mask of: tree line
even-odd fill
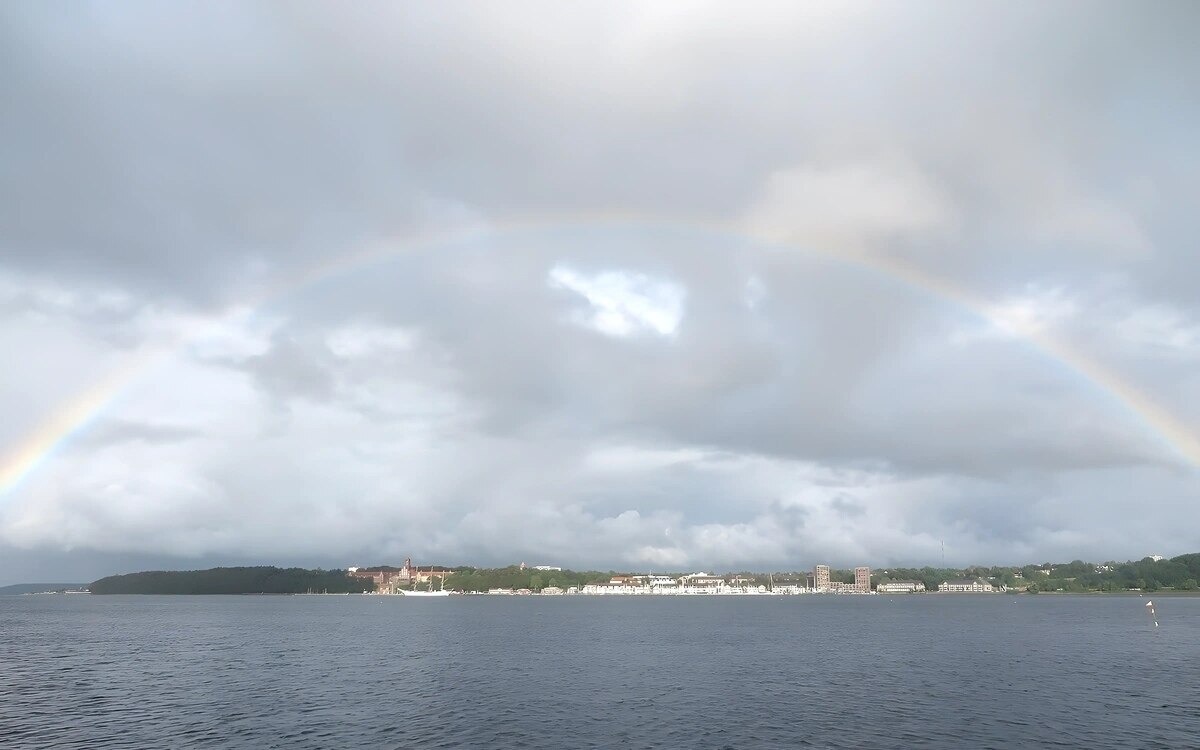
[[[184,571],[150,571],[105,577],[90,584],[89,589],[93,594],[290,594],[317,593],[362,593],[375,590],[373,581],[349,576],[346,571],[259,566],[255,567],[220,567],[206,570]]]
[[[872,584],[900,580],[921,581],[930,592],[946,580],[982,578],[995,585],[1031,591],[1119,591],[1136,589],[1150,591],[1166,588],[1185,591],[1200,589],[1200,552],[1157,561],[1147,557],[1139,561],[1092,563],[1077,560],[1067,563],[1046,563],[1021,566],[970,566],[963,568],[934,567],[877,569],[873,571]],[[476,593],[493,589],[529,589],[535,592],[550,586],[565,588],[610,580],[614,575],[632,575],[613,571],[541,571],[510,566],[502,568],[459,568],[446,579],[446,589]],[[772,574],[744,571],[735,575],[747,579],[753,585],[806,585],[808,571],[777,572]],[[831,581],[854,582],[854,571],[850,569],[833,569]],[[683,573],[664,572],[663,574],[677,577]]]
[[[1149,557],[1137,561],[1094,563],[1075,560],[1068,563],[1045,563],[1020,566],[972,566],[961,569],[935,568],[888,568],[873,575],[873,583],[900,580],[917,580],[923,582],[928,590],[935,590],[939,583],[954,578],[983,578],[994,584],[1036,593],[1040,591],[1064,591],[1071,592],[1136,590],[1153,591],[1165,588],[1188,591],[1200,589],[1200,552],[1156,561]]]
[[[462,568],[446,578],[445,587],[450,590],[469,592],[485,592],[492,589],[529,589],[533,591],[539,591],[547,587],[557,587],[565,589],[574,586],[581,587],[585,584],[600,581],[609,581],[616,572],[584,571],[543,571],[530,568],[522,569],[518,566],[509,566],[502,568]]]

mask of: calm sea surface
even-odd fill
[[[1141,597],[925,596],[910,597],[545,597],[463,597],[421,600],[386,597],[144,597],[0,596],[0,747],[7,748],[725,748],[1199,748],[1200,738],[1200,598],[1155,598],[1161,627],[1154,630]]]

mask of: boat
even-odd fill
[[[439,577],[441,584],[440,589],[434,591],[432,577],[431,575],[428,590],[423,591],[419,590],[400,590],[400,594],[407,597],[449,597],[453,592],[445,590],[444,586],[445,578],[445,574]]]

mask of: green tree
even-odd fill
[[[221,568],[193,571],[151,571],[107,577],[94,582],[89,587],[93,594],[261,594],[334,593],[358,593],[374,590],[372,580],[353,577],[341,570],[309,570],[297,568],[284,569],[266,566]]]

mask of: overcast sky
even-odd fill
[[[336,566],[381,563],[549,564],[626,569],[804,569],[816,564],[939,564],[1000,564],[1200,552],[1196,506],[1200,491],[1200,265],[1195,204],[1200,191],[1200,55],[1194,42],[1200,14],[1195,3],[751,3],[7,3],[0,5],[0,473],[0,581],[82,579],[143,568],[267,562]],[[36,437],[70,433],[46,455]]]

